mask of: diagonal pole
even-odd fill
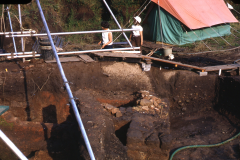
[[[119,24],[116,18],[110,8],[105,0],[103,0],[103,1],[108,9],[113,18],[120,29],[122,29],[121,25]],[[126,35],[124,31],[123,34],[127,41],[131,48],[132,46],[133,48],[134,50],[134,48],[129,40]]]
[[[69,83],[66,77],[64,72],[60,61],[54,44],[48,27],[47,23],[42,10],[39,0],[36,0],[37,5],[39,9],[40,14],[45,28],[50,42],[51,44],[52,49],[55,56],[58,67],[64,83],[69,97],[70,102],[72,105],[73,110],[80,129],[85,143],[89,154],[91,159],[91,160],[95,160],[95,158],[89,141],[82,121],[76,105],[73,95],[70,88]]]

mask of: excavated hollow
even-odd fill
[[[96,157],[100,159],[158,159],[162,155],[164,160],[178,147],[195,144],[216,143],[231,137],[239,130],[239,111],[238,107],[239,101],[239,77],[220,77],[214,74],[203,77],[192,71],[172,70],[161,70],[157,67],[152,67],[150,72],[143,72],[139,64],[120,62],[101,62],[86,64],[79,62],[63,63],[64,70],[68,79],[71,83],[71,88],[74,94],[78,98],[77,102],[80,113]],[[1,71],[7,68],[9,72],[1,72],[1,79],[0,83],[3,93],[0,98],[1,104],[10,106],[9,111],[0,116],[0,128],[19,148],[29,159],[89,159],[82,137],[68,102],[68,97],[64,87],[56,64],[47,64],[39,60],[27,63],[19,64],[5,62],[0,65]],[[166,100],[170,108],[169,115],[170,126],[164,129],[156,129],[157,124],[162,124],[159,119],[150,114],[144,114],[133,111],[124,113],[122,117],[117,117],[106,110],[103,105],[107,103],[115,107],[127,109],[136,106],[136,102],[139,97],[139,91],[148,91],[152,95]],[[176,158],[192,159],[208,154],[212,159],[239,158],[239,138],[232,143],[217,149],[190,150],[177,154]],[[17,159],[10,149],[0,140],[0,159]],[[146,124],[154,129],[141,130],[140,124]],[[135,135],[144,135],[139,137],[135,136],[128,140],[131,135],[130,130]],[[221,152],[225,149],[229,152]],[[141,144],[135,143],[140,140]],[[130,146],[135,144],[136,148]]]

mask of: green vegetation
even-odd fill
[[[100,24],[102,20],[109,21],[111,29],[117,29],[118,27],[111,16],[104,4],[102,0],[41,0],[40,2],[48,24],[51,32],[77,31],[101,30]],[[127,22],[145,1],[146,0],[106,0],[122,27]],[[33,29],[39,32],[41,31],[43,26],[37,6],[34,0],[30,3],[25,5],[21,5],[22,16],[23,26],[24,29]],[[73,44],[86,43],[92,43],[100,40],[100,34],[85,34],[83,35],[74,35],[64,36],[65,39]],[[14,31],[19,31],[18,14],[18,5],[10,5],[10,9],[12,22]],[[2,16],[2,5],[0,5],[0,13]],[[7,15],[6,17],[6,25],[9,25]],[[116,37],[118,34],[113,35]]]
[[[51,32],[78,31],[101,30],[100,23],[104,20],[110,22],[110,28],[114,29],[118,29],[118,27],[105,6],[102,0],[41,0],[40,2]],[[192,44],[188,44],[181,46],[189,49],[189,51],[197,52],[201,51],[210,50],[203,44],[205,43],[213,50],[217,50],[235,47],[235,46],[239,46],[240,30],[240,24],[232,24],[230,25],[239,32],[231,30],[237,37],[231,35],[223,37],[233,46],[228,45],[222,38],[208,39],[203,42],[200,41]],[[130,20],[132,21],[132,18],[139,8],[143,5],[146,0],[106,0],[119,22],[122,27]],[[22,16],[23,26],[24,29],[34,29],[39,33],[43,27],[42,21],[35,1],[34,0],[30,3],[25,5],[21,5]],[[80,44],[95,43],[100,40],[101,34],[84,34],[82,35],[73,35],[63,36],[66,40],[72,44]],[[13,31],[19,31],[18,14],[18,5],[10,5],[10,9],[13,26]],[[240,11],[240,5],[237,5],[231,2],[231,0],[224,0],[229,3],[238,11]],[[6,20],[7,31],[9,31],[8,17],[5,14]],[[234,11],[232,12],[236,18],[240,19],[240,15]],[[125,41],[125,39],[122,35],[117,41]],[[114,40],[120,33],[114,33]],[[2,17],[2,5],[0,5],[0,13]],[[140,16],[144,19],[145,12]],[[129,35],[129,32],[126,33]]]
[[[0,117],[0,126],[6,127],[10,127],[8,128],[13,129],[13,123],[9,123],[4,120],[4,119]]]

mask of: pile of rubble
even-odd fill
[[[170,133],[169,110],[170,108],[167,99],[157,97],[152,95],[147,91],[139,91],[136,102],[134,106],[122,107],[117,108],[109,104],[103,104],[103,107],[114,116],[113,120],[114,120],[115,129],[118,137],[127,148],[127,153],[129,158],[135,160],[141,160],[150,159],[154,160],[156,159],[167,160],[169,157],[170,146],[172,142],[172,138]],[[125,134],[125,140],[123,138]]]
[[[140,98],[136,100],[136,106],[130,107],[122,107],[118,108],[109,104],[102,104],[105,109],[117,117],[121,117],[126,110],[129,110],[145,114],[158,114],[161,118],[165,116],[165,117],[168,116],[168,112],[165,108],[169,107],[168,106],[166,102],[155,96],[149,94],[149,91],[141,91],[139,92]]]

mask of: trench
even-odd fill
[[[126,158],[139,159],[160,159],[168,159],[169,155],[179,147],[196,144],[209,144],[218,143],[231,137],[239,132],[240,118],[239,106],[240,78],[236,76],[225,76],[209,75],[201,78],[196,72],[177,70],[161,70],[157,67],[152,67],[150,72],[142,72],[139,64],[132,64],[112,62],[100,62],[93,64],[83,64],[73,63],[63,66],[65,70],[72,72],[65,72],[72,84],[73,93],[79,98],[78,104],[80,112],[96,157],[103,159],[122,159]],[[59,74],[54,68],[54,64],[50,65],[42,64],[35,64],[35,68],[26,72],[26,86],[19,85],[18,89],[5,89],[5,94],[1,98],[1,103],[10,106],[10,112],[1,117],[1,129],[7,133],[28,158],[56,159],[85,159],[89,158],[76,122],[69,105],[66,92],[61,89]],[[240,159],[240,139],[238,138],[228,144],[215,148],[208,148],[188,149],[176,154],[175,159],[224,159]],[[170,125],[168,126],[154,113],[147,113],[132,111],[132,107],[136,107],[136,101],[140,98],[139,91],[146,90],[152,95],[159,98],[168,104],[169,109],[168,113]],[[17,82],[21,83],[21,79],[16,78],[22,72],[8,74],[6,86],[13,86]],[[107,103],[118,108],[122,111],[122,116],[118,117],[114,114],[109,113],[102,105]],[[7,147],[1,147],[0,159],[17,159]],[[48,68],[52,69],[51,76],[43,90],[36,91],[37,85],[43,85],[50,73]],[[29,102],[24,101],[25,87],[28,87]],[[25,109],[29,103],[29,114]],[[42,77],[38,74],[41,68]],[[30,115],[31,121],[28,121]]]

